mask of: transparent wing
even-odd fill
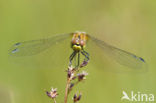
[[[61,34],[63,35],[59,35],[49,38],[45,39],[35,40],[20,42],[15,44],[10,48],[9,53],[11,56],[28,56],[37,54],[47,49],[53,45],[55,45],[60,42],[70,37],[72,35],[70,34]]]
[[[105,53],[107,53],[107,55],[109,55],[112,59],[116,60],[119,64],[121,64],[125,66],[127,66],[131,68],[137,69],[144,68],[146,65],[146,63],[144,59],[135,55],[131,53],[120,49],[110,45],[103,41],[91,36],[89,36],[92,40],[97,45],[101,48],[102,48]]]

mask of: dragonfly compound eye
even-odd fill
[[[71,41],[72,44],[77,44],[79,42],[78,39],[72,39],[72,43]]]
[[[85,44],[85,43],[82,39],[80,42],[81,47],[82,46],[86,45]]]

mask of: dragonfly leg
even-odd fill
[[[84,53],[89,57],[90,56],[89,53],[83,50]]]
[[[70,56],[69,59],[70,63],[69,64],[70,67],[72,65],[72,61],[76,54],[75,50]]]
[[[78,63],[76,67],[79,67],[80,63],[80,52],[78,52]]]
[[[81,54],[85,56],[85,58],[81,65],[80,64],[80,68],[81,68],[87,65],[89,61],[89,54],[86,52],[82,51]]]
[[[85,52],[87,51],[82,51],[81,54],[85,56],[84,62],[85,61],[89,61],[89,53]]]
[[[75,55],[73,55],[73,59],[72,58],[71,60],[71,64],[72,66],[72,62],[74,58],[76,60],[74,61],[75,63],[74,67],[77,68],[80,66],[80,52],[75,52]],[[78,54],[78,55],[77,56],[77,54]]]

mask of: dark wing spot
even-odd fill
[[[140,57],[139,57],[139,59],[144,62],[146,61],[142,58]]]
[[[21,45],[21,43],[16,43],[15,46],[17,46]]]
[[[13,50],[12,49],[12,53],[15,53],[19,51],[19,49],[17,48]]]

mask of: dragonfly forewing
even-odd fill
[[[9,51],[9,54],[12,56],[29,56],[37,54],[49,48],[49,47],[53,47],[52,46],[57,44],[58,43],[59,43],[64,40],[70,37],[72,35],[68,34],[63,34],[55,36],[54,36],[50,38],[37,40],[33,40],[29,41],[19,42],[13,45]]]
[[[100,47],[103,51],[105,53],[110,57],[115,60],[120,64],[131,68],[136,69],[147,68],[147,65],[144,59],[138,56],[135,56],[137,55],[131,53],[115,47],[110,45],[105,42],[94,37],[90,36],[90,37],[94,43]]]

